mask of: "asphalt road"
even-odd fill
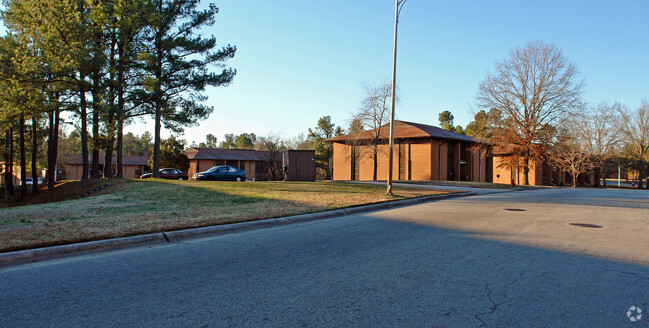
[[[354,327],[649,327],[649,236],[649,192],[630,190],[551,189],[490,194],[442,201],[365,214],[219,236],[212,238],[48,261],[0,269],[0,327]],[[569,223],[587,223],[601,228],[578,227]]]

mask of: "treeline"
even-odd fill
[[[498,62],[493,73],[488,73],[478,87],[476,106],[482,109],[475,114],[474,120],[464,128],[453,125],[453,115],[446,110],[439,115],[440,125],[445,129],[469,135],[507,149],[507,155],[502,165],[509,168],[520,170],[524,173],[524,183],[528,184],[528,173],[533,163],[547,163],[572,175],[573,187],[577,182],[577,178],[582,174],[593,170],[601,172],[606,179],[608,164],[615,164],[636,175],[640,188],[649,171],[649,102],[643,100],[639,108],[632,110],[619,103],[586,104],[582,97],[585,82],[579,75],[575,64],[567,60],[556,46],[540,42],[532,42],[523,47],[514,49],[502,62]]]
[[[615,173],[619,168],[642,188],[644,179],[649,175],[649,102],[643,100],[641,106],[634,111],[619,103],[612,104],[604,102],[594,105],[585,105],[577,110],[572,111],[560,121],[539,127],[537,136],[530,152],[526,154],[521,147],[514,143],[516,128],[502,111],[494,108],[488,111],[481,110],[475,114],[474,119],[463,131],[468,135],[480,139],[489,141],[497,145],[509,145],[513,154],[504,165],[517,169],[525,169],[525,156],[544,162],[571,175],[573,186],[576,186],[579,175],[593,171],[599,172],[603,179],[603,184],[606,185],[606,177],[613,173],[608,169],[615,165]]]
[[[121,174],[122,157],[124,153],[124,127],[139,117],[152,117],[155,125],[153,136],[153,170],[156,175],[160,166],[160,132],[162,125],[174,132],[179,132],[205,118],[214,110],[202,103],[207,99],[203,92],[207,86],[225,86],[232,82],[236,71],[223,64],[235,55],[235,46],[218,46],[214,37],[203,38],[198,32],[214,23],[218,10],[212,3],[201,10],[198,0],[95,0],[9,0],[4,2],[2,20],[7,29],[7,34],[0,38],[0,130],[9,193],[13,191],[11,175],[14,164],[19,162],[24,185],[27,162],[31,162],[32,175],[36,176],[40,140],[46,136],[48,185],[53,188],[61,121],[62,116],[70,116],[79,132],[83,162],[82,185],[86,185],[90,177],[99,177],[99,157],[105,156],[105,176],[109,176],[112,156],[116,155],[117,177]]]

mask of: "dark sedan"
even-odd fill
[[[192,179],[201,180],[216,180],[239,181],[246,181],[246,173],[244,170],[240,170],[235,167],[231,166],[223,165],[225,166],[215,166],[211,168],[206,171],[197,173],[193,175]]]
[[[185,173],[178,169],[172,168],[164,168],[159,170],[159,174],[160,178],[166,179],[183,180],[188,180],[188,176],[187,173]],[[145,173],[139,178],[152,178],[152,173]]]

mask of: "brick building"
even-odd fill
[[[456,181],[474,181],[491,182],[493,174],[493,163],[489,153],[487,144],[471,137],[428,125],[402,121],[394,121],[394,129],[393,180],[433,180]],[[364,131],[355,134],[351,134],[328,139],[334,145],[333,166],[333,180],[372,180],[374,171],[373,147],[370,143],[372,131]],[[377,180],[387,180],[389,151],[389,125],[384,125],[381,129],[380,137],[382,142],[379,146],[377,162]]]
[[[191,148],[185,151],[185,155],[189,158],[190,163],[188,174],[191,178],[195,173],[207,170],[213,166],[224,165],[230,165],[246,171],[247,178],[251,180],[273,180],[273,175],[276,180],[284,179],[289,180],[315,181],[315,152],[312,150],[287,150],[276,154],[273,159],[273,168],[269,164],[269,152],[246,149]],[[283,166],[285,166],[287,172],[284,173]]]
[[[122,161],[122,177],[128,179],[139,178],[144,173],[150,170],[148,166],[149,157],[145,156],[123,156]],[[65,180],[80,180],[81,178],[83,167],[83,159],[81,155],[73,155],[71,156],[66,156],[69,158],[65,166]],[[103,175],[104,170],[105,156],[99,156],[99,168]],[[116,157],[112,157],[111,167],[113,172],[113,177],[116,170]],[[89,158],[89,165],[93,161]]]
[[[573,182],[573,178],[571,174],[565,171],[552,167],[548,162],[531,159],[529,164],[528,177],[529,186],[571,186]],[[512,182],[517,185],[525,185],[525,179],[523,167],[509,167],[504,164],[510,161],[506,158],[512,155],[513,149],[510,147],[501,147],[493,147],[493,182],[508,184]],[[600,178],[599,170],[595,169],[585,173],[580,174],[576,181],[578,186],[597,186]]]
[[[190,148],[185,151],[185,155],[189,158],[190,164],[188,171],[190,179],[195,173],[205,171],[214,166],[223,165],[230,165],[246,171],[247,179],[264,180],[270,179],[269,175],[268,158],[269,154],[265,151],[258,151],[250,149],[231,149],[201,148]],[[281,169],[281,153],[278,153],[274,162],[275,169],[278,173]]]

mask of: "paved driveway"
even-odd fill
[[[0,327],[48,326],[63,327],[121,326],[314,327],[395,327],[649,327],[649,317],[638,317],[638,308],[649,312],[649,192],[552,189],[491,194],[443,201],[366,214],[227,235],[181,243],[44,262],[0,270]],[[578,227],[569,223],[588,223],[602,228]]]

